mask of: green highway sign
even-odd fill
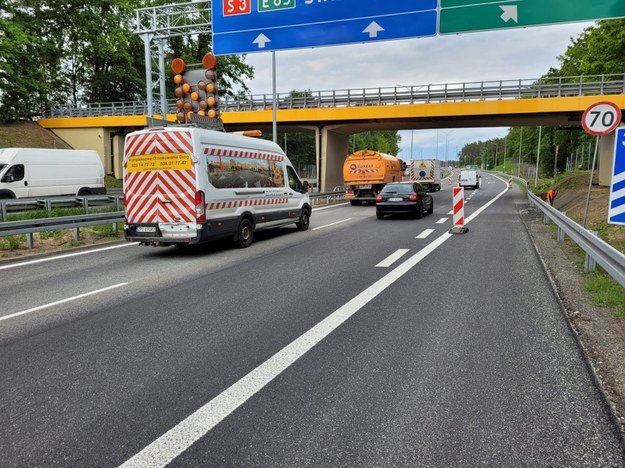
[[[295,0],[258,0],[258,12],[263,12],[276,10],[283,9],[290,9],[295,8]]]
[[[440,0],[439,34],[449,34],[465,32],[525,27],[551,24],[598,20],[625,17],[625,0],[506,0],[494,3],[490,0]]]

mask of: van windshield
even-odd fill
[[[6,163],[0,163],[0,173],[2,172],[7,165]]]

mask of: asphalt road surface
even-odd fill
[[[85,467],[89,466],[256,467],[574,466],[611,467],[625,465],[621,438],[517,212],[526,205],[522,192],[487,174],[480,190],[466,190],[466,234],[448,234],[452,224],[450,186],[434,194],[434,213],[419,220],[406,217],[375,218],[374,206],[353,207],[347,204],[313,211],[310,231],[298,233],[294,226],[257,233],[254,245],[240,250],[226,242],[189,249],[139,247],[130,244],[15,263],[0,263],[0,467]]]

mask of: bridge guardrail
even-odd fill
[[[549,221],[553,222],[558,228],[557,238],[562,242],[567,234],[585,253],[586,257],[585,262],[585,271],[594,271],[596,262],[625,289],[625,255],[598,237],[591,231],[581,226],[528,190],[528,198],[530,202],[542,212],[546,223]],[[517,177],[513,177],[525,185],[526,181]]]
[[[614,94],[625,94],[625,74],[613,74],[609,75],[592,75],[573,77],[564,77],[455,83],[431,84],[389,87],[312,91],[303,96],[294,96],[290,93],[278,93],[277,98],[279,109],[290,109],[411,104],[422,103],[534,98],[563,97]],[[148,115],[147,101],[125,101],[119,102],[58,105],[44,111],[44,116],[52,118],[75,117]],[[225,95],[220,98],[220,108],[222,112],[229,112],[272,109],[274,97],[270,94],[252,94],[248,96],[229,96]],[[153,104],[152,114],[160,114],[160,101],[156,100]],[[175,100],[166,102],[170,113],[176,113]]]

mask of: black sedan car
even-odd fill
[[[386,214],[411,213],[417,218],[422,218],[424,213],[431,214],[433,211],[433,198],[428,192],[426,187],[416,182],[399,182],[387,184],[376,198],[376,218],[383,219]]]

